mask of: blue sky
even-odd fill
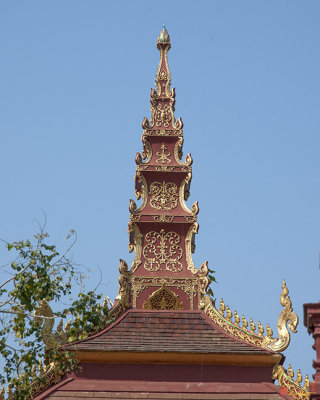
[[[129,199],[133,197],[134,156],[141,149],[141,123],[144,116],[149,116],[149,96],[158,64],[157,37],[164,22],[171,36],[172,48],[169,53],[169,62],[177,97],[176,116],[184,120],[184,153],[191,152],[194,160],[190,204],[198,199],[200,229],[196,239],[195,265],[199,266],[206,259],[215,270],[218,284],[212,287],[218,300],[222,297],[232,310],[271,325],[274,331],[281,308],[279,302],[282,278],[286,279],[294,308],[300,318],[298,331],[285,355],[295,371],[312,374],[313,342],[303,325],[302,305],[319,300],[320,200],[319,147],[320,104],[319,1],[174,1],[167,4],[154,1],[29,1],[0,2],[0,138],[1,194],[0,237],[9,241],[30,237],[37,229],[34,219],[43,220],[43,209],[47,216],[47,228],[53,241],[62,248],[69,227],[77,230],[78,242],[73,254],[76,262],[102,270],[103,276],[101,290],[112,298],[117,294],[118,258],[129,260],[127,228]],[[90,284],[95,285],[98,275],[92,273]],[[0,255],[5,262],[8,255],[1,250]]]

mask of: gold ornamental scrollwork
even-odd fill
[[[177,186],[175,183],[162,181],[162,183],[158,182],[153,182],[150,187],[150,197],[151,195],[150,203],[151,207],[159,211],[164,210],[170,211],[178,206],[177,205],[179,195]]]
[[[170,163],[171,161],[169,157],[171,156],[171,154],[168,150],[165,144],[166,143],[162,143],[161,148],[161,152],[156,152],[156,154],[159,158],[155,161],[163,164]]]
[[[267,335],[264,340],[264,346],[276,352],[280,352],[285,350],[288,346],[290,342],[290,334],[287,328],[287,325],[292,332],[295,333],[297,332],[296,328],[298,323],[298,318],[297,314],[293,312],[292,303],[290,298],[288,295],[289,291],[284,280],[283,279],[282,287],[282,291],[280,297],[280,304],[284,307],[278,319],[277,327],[279,336],[279,338],[275,339]]]
[[[186,259],[188,267],[187,267],[193,274],[197,274],[198,270],[195,266],[192,259],[192,254],[190,253],[194,253],[195,249],[195,235],[198,231],[199,226],[197,222],[194,222],[192,226],[190,228],[187,234],[185,241],[186,255]]]
[[[119,289],[116,298],[123,306],[125,308],[129,307],[129,291],[130,287],[129,278],[129,271],[127,263],[124,260],[120,259],[119,272],[120,273],[118,281],[119,283]]]
[[[142,276],[137,277],[133,277],[131,290],[132,292],[133,306],[135,309],[137,299],[140,295],[143,290],[148,287],[155,287],[164,285],[172,287],[176,287],[186,293],[190,302],[190,309],[192,310],[194,306],[194,299],[199,293],[199,282],[198,278],[180,278],[171,276],[169,277],[158,277]]]
[[[148,299],[148,301],[143,303],[143,309],[158,310],[183,310],[183,303],[179,301],[178,296],[173,292],[167,288],[165,284],[163,284],[162,287],[157,290],[153,293],[151,295]]]
[[[170,105],[168,104],[160,104],[162,103],[156,105],[154,118],[155,120],[155,125],[158,127],[163,126],[166,128],[168,128],[172,119],[172,109]]]
[[[156,216],[152,216],[153,220],[156,222],[172,222],[174,218],[174,216],[164,215],[154,215]]]
[[[142,203],[139,209],[134,201],[135,200],[130,199],[129,210],[131,214],[133,214],[141,212],[145,207],[147,203],[148,197],[148,190],[147,183],[145,179],[145,178],[141,172],[137,172],[135,175],[134,179],[135,183],[135,191],[134,193],[138,201],[141,197],[142,199]]]
[[[133,262],[131,266],[130,271],[132,273],[136,270],[141,263],[142,245],[142,236],[138,227],[137,224],[134,223],[130,221],[128,225],[129,241],[129,250],[130,254],[133,250],[135,252],[135,256]]]
[[[167,171],[169,172],[173,171],[174,167],[172,165],[171,167],[166,165],[159,166],[155,165],[154,167],[156,171],[160,171],[167,172]]]
[[[183,264],[179,261],[182,257],[183,251],[179,245],[180,241],[180,236],[174,232],[165,233],[165,229],[161,229],[160,232],[152,231],[146,234],[145,238],[146,244],[143,249],[143,255],[146,260],[144,264],[144,268],[149,271],[161,271],[180,272],[183,268]]]
[[[280,389],[286,389],[288,395],[292,397],[297,400],[310,400],[310,394],[309,389],[310,383],[307,375],[305,379],[303,387],[302,385],[301,387],[302,377],[299,369],[296,380],[293,380],[293,376],[294,374],[290,365],[287,372],[283,366],[277,365],[274,369],[272,378],[278,381]]]

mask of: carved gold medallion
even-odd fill
[[[151,207],[159,211],[162,210],[167,210],[169,211],[177,207],[177,203],[179,195],[177,185],[171,182],[166,183],[164,180],[163,183],[157,182],[153,182],[150,187],[150,194],[151,198],[150,203]]]
[[[179,301],[178,296],[173,292],[167,288],[164,283],[161,288],[157,290],[149,297],[148,301],[143,303],[143,309],[160,310],[179,310],[183,309],[183,303]]]
[[[158,232],[152,231],[146,234],[145,239],[147,244],[143,247],[143,255],[146,260],[144,264],[144,268],[149,271],[165,271],[178,272],[183,269],[182,263],[178,260],[182,259],[183,252],[182,248],[178,245],[180,242],[180,236],[174,232],[165,233],[165,229],[161,229],[160,233]]]

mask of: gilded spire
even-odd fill
[[[160,60],[155,81],[156,82],[157,92],[158,97],[174,97],[174,92],[170,93],[170,89],[171,77],[169,68],[168,64],[167,53],[171,47],[170,38],[168,32],[163,24],[163,28],[159,35],[157,43],[157,47],[160,52]]]

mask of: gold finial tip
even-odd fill
[[[170,37],[168,33],[164,24],[163,23],[163,28],[158,38],[158,45],[159,43],[163,44],[170,43]]]

